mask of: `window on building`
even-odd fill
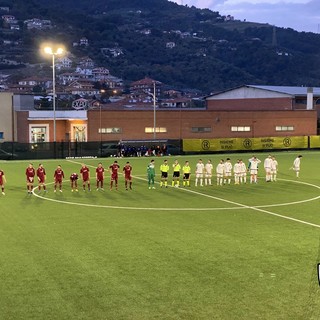
[[[231,131],[234,132],[249,132],[251,131],[251,127],[249,126],[231,126]]]
[[[0,139],[4,139],[4,132],[0,132]]]
[[[48,126],[46,125],[37,125],[35,126],[31,125],[30,130],[30,141],[31,143],[35,143],[48,142]]]
[[[192,127],[191,130],[192,133],[200,133],[211,132],[212,130],[212,128],[210,127]]]
[[[294,126],[276,126],[276,131],[294,131]]]
[[[72,126],[72,133],[73,141],[82,142],[86,142],[87,140],[87,125],[83,124],[77,124]]]
[[[122,133],[122,128],[115,127],[113,128],[99,128],[98,131],[99,134],[115,134]]]
[[[295,99],[295,103],[297,104],[301,104],[306,105],[307,103],[307,99]]]
[[[163,127],[156,127],[155,130],[156,128],[156,133],[165,133],[167,132],[167,128]],[[145,127],[145,133],[154,133],[154,127]]]

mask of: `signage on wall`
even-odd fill
[[[88,100],[81,98],[79,99],[78,99],[72,102],[72,108],[74,108],[76,110],[84,110],[88,109],[89,102],[88,101]]]

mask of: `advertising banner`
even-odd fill
[[[231,151],[260,150],[264,150],[283,149],[308,148],[308,136],[297,136],[293,137],[274,137],[252,138],[231,138],[209,139],[183,139],[183,152],[190,152]],[[320,138],[319,140],[319,148],[320,146]]]
[[[310,148],[320,148],[320,136],[311,136],[309,137],[310,139]]]

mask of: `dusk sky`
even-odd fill
[[[217,11],[222,15],[231,15],[238,20],[244,20],[253,22],[268,23],[280,27],[290,28],[301,31],[320,33],[320,0],[264,0],[172,0],[177,3],[202,8],[208,8],[213,11]]]

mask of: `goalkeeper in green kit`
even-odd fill
[[[154,160],[151,160],[151,161],[148,166],[147,169],[148,181],[148,185],[149,189],[155,189],[154,183],[155,177],[155,167]]]

